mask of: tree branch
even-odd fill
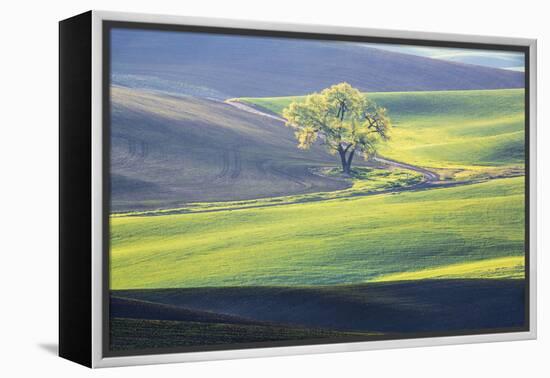
[[[348,144],[346,148],[345,147],[344,151],[346,154],[349,149],[353,144],[354,143],[349,143],[351,144]]]

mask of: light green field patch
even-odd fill
[[[437,170],[444,177],[463,179],[500,176],[523,170],[524,162],[524,89],[503,89],[498,90],[441,91],[435,92],[409,92],[373,93],[367,94],[377,103],[387,108],[394,125],[390,142],[381,146],[379,153],[384,157]],[[301,97],[284,97],[280,98],[245,98],[240,100],[279,114],[293,101],[300,101]],[[456,176],[460,171],[460,177]]]
[[[522,256],[516,256],[514,257],[508,257],[462,263],[410,272],[406,272],[386,275],[374,279],[369,282],[382,282],[401,281],[430,279],[469,279],[473,278],[484,279],[525,279],[524,259],[526,259]]]
[[[420,271],[439,267],[521,255],[524,250],[524,178],[495,179],[485,183],[422,191],[349,198],[262,208],[254,208],[204,213],[155,216],[111,217],[111,289],[265,285],[284,285],[297,286],[360,283],[407,270]]]

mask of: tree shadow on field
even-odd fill
[[[40,343],[36,345],[41,349],[49,353],[57,356],[59,351],[58,344],[56,343]]]

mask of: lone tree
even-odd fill
[[[386,109],[377,105],[358,90],[347,83],[341,83],[332,86],[320,92],[309,95],[303,101],[291,103],[288,107],[283,110],[283,116],[287,119],[286,125],[296,130],[295,135],[299,143],[297,148],[308,149],[318,139],[327,147],[330,153],[339,154],[343,173],[350,174],[352,161],[356,153],[362,154],[364,158],[368,159],[375,155],[379,142],[388,140],[391,122]]]

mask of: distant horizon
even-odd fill
[[[366,46],[383,50],[405,54],[418,56],[458,63],[471,64],[494,68],[523,72],[525,64],[524,54],[519,52],[499,51],[476,49],[470,49],[443,47],[436,47],[413,45],[385,44],[377,43],[367,43]]]
[[[362,47],[367,47],[387,51],[456,63],[476,65],[485,67],[524,72],[525,61],[524,54],[525,53],[501,50],[489,50],[481,49],[428,46],[409,44],[366,42],[350,42],[327,40],[297,39],[292,39],[281,37],[260,37],[264,41],[289,40],[317,43],[326,43],[329,45],[345,43]],[[187,35],[191,37],[205,38],[205,33],[195,32],[165,31],[135,30],[119,29],[116,28],[111,31],[114,38],[113,42],[120,41],[118,37],[132,34],[137,35],[141,35],[141,40],[144,37],[160,37],[156,41],[161,42],[163,36],[174,35]],[[257,36],[249,35],[215,34],[207,34],[209,38],[239,39],[244,41],[257,39]],[[117,47],[115,42],[114,49],[116,51]],[[122,41],[128,41],[123,38]]]
[[[222,34],[181,31],[157,31],[115,28],[111,32],[111,79],[113,83],[124,86],[220,100],[236,97],[264,97],[302,95],[314,92],[339,82],[346,82],[364,92],[389,92],[520,88],[525,84],[522,69],[524,59],[523,54],[516,52],[384,44],[376,43],[263,36]]]

